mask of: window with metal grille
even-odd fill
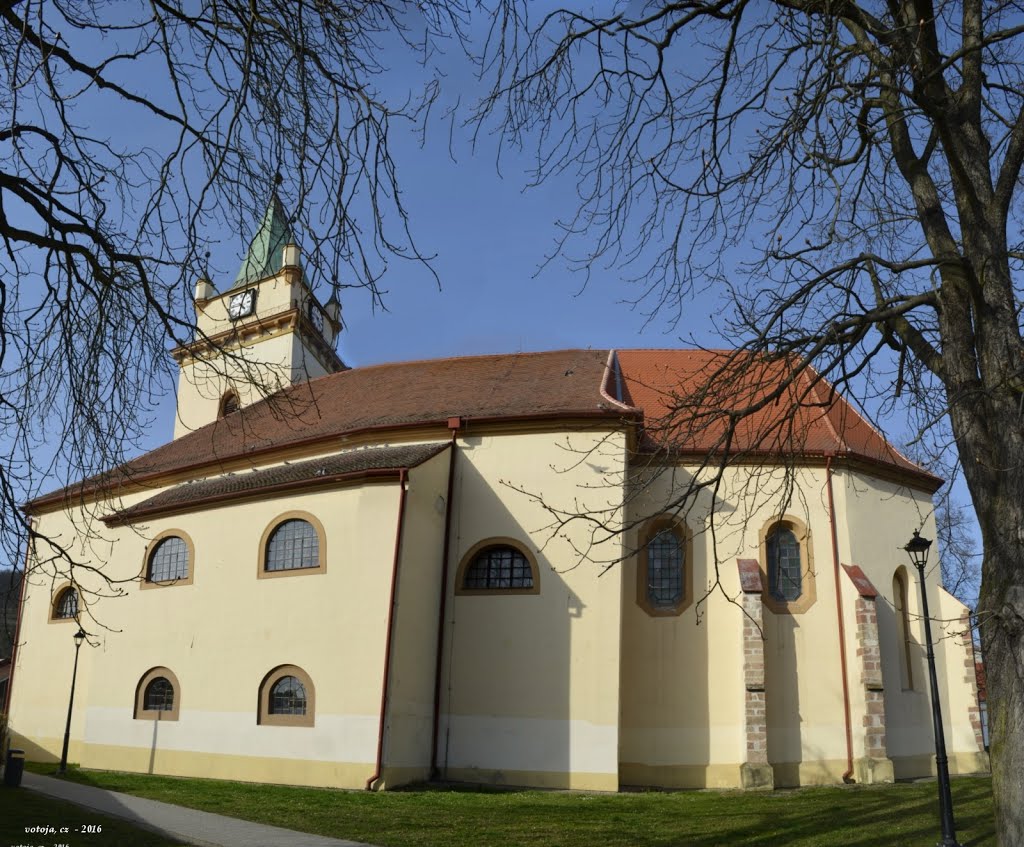
[[[172,711],[174,706],[174,687],[166,677],[155,677],[146,687],[144,695],[144,709],[148,711]]]
[[[55,618],[62,619],[72,619],[76,617],[78,613],[78,598],[77,591],[73,588],[67,588],[61,594],[55,606]]]
[[[778,526],[769,533],[767,540],[767,549],[769,589],[772,596],[778,600],[786,602],[798,599],[802,593],[802,571],[800,553],[800,546],[793,532],[784,526]]]
[[[492,546],[481,551],[466,570],[463,581],[463,589],[532,589],[534,584],[531,565],[522,552],[510,546]]]
[[[177,536],[169,536],[158,543],[150,555],[147,579],[152,582],[158,582],[188,579],[189,557],[188,546],[184,540]]]
[[[682,546],[678,537],[672,530],[665,529],[655,535],[647,544],[647,593],[649,601],[654,608],[671,608],[676,606],[683,600],[683,569],[685,565]]]
[[[269,713],[273,715],[306,715],[307,701],[305,687],[295,676],[284,676],[275,683],[271,690],[269,700]]]
[[[275,571],[319,567],[319,538],[315,529],[309,522],[298,519],[289,519],[277,526],[267,542],[265,564],[265,571]]]

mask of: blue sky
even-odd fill
[[[642,311],[622,302],[633,294],[619,269],[596,267],[589,279],[568,270],[561,256],[541,268],[557,234],[554,218],[572,210],[575,186],[567,177],[526,191],[526,157],[507,154],[502,161],[502,176],[497,173],[492,154],[463,152],[456,163],[448,156],[446,140],[436,133],[421,150],[412,138],[399,145],[402,183],[411,212],[413,231],[425,251],[438,254],[433,263],[442,283],[440,291],[424,269],[405,262],[393,263],[383,281],[389,313],[374,313],[367,293],[349,290],[343,302],[347,328],[339,346],[343,357],[351,366],[401,359],[575,347],[676,346],[691,333],[703,344],[717,344],[707,320],[707,303],[694,303],[686,323],[674,327],[658,316],[648,324]]]
[[[497,138],[485,130],[472,145],[469,129],[456,124],[451,132],[441,116],[455,100],[470,105],[481,91],[470,66],[456,46],[437,60],[444,74],[443,96],[423,142],[410,123],[393,122],[391,142],[404,202],[409,211],[412,231],[422,252],[436,256],[431,263],[442,285],[423,267],[408,261],[393,260],[381,282],[386,310],[382,311],[364,289],[342,290],[345,330],[338,345],[341,358],[352,367],[401,360],[565,348],[729,346],[713,326],[713,317],[728,309],[720,291],[711,289],[688,301],[678,322],[665,313],[648,318],[643,305],[633,310],[626,301],[639,292],[625,277],[641,268],[592,267],[588,278],[569,271],[567,260],[558,256],[545,265],[558,233],[555,221],[575,211],[577,186],[572,172],[529,189],[531,154],[504,147],[499,158]],[[162,130],[137,119],[138,114],[109,99],[98,101],[88,131],[160,146]],[[219,243],[211,270],[214,284],[222,291],[230,285],[258,220],[252,219],[250,230],[207,233]],[[382,89],[399,101],[422,80],[419,67],[408,54],[389,57],[391,71],[379,80]],[[151,448],[170,440],[173,426],[174,385],[172,377],[153,387],[164,396],[142,446]],[[131,68],[133,88],[146,91],[148,75],[164,73],[161,67],[144,65]],[[907,424],[898,415],[883,422],[890,438],[901,442]],[[731,251],[728,259],[737,265],[753,257],[743,246]],[[318,295],[325,301],[331,292],[321,289]],[[41,484],[44,491],[62,481]]]

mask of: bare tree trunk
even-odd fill
[[[1006,458],[1018,468],[1007,473],[1016,482],[993,491],[975,493],[985,549],[984,574],[978,611],[986,669],[995,809],[999,844],[1008,847],[1024,846],[1024,542],[1024,500],[1021,496],[1021,482],[1024,478],[1024,454]]]

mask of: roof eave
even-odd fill
[[[323,488],[374,481],[398,480],[409,467],[404,466],[399,468],[370,469],[278,483],[244,491],[219,493],[198,498],[182,503],[159,505],[134,511],[130,509],[110,514],[100,518],[109,527],[129,525],[142,519],[190,512],[227,502],[238,502],[261,498],[297,489]]]
[[[621,409],[600,408],[591,410],[574,410],[516,415],[469,416],[452,415],[436,419],[396,424],[392,423],[360,427],[329,434],[271,444],[252,451],[219,456],[217,461],[204,461],[151,472],[111,481],[108,485],[100,485],[83,489],[73,485],[47,495],[35,498],[21,507],[25,514],[30,515],[91,501],[124,484],[134,489],[172,474],[191,473],[213,468],[218,469],[231,460],[243,458],[247,460],[259,459],[280,450],[329,445],[338,439],[419,429],[442,428],[447,435],[450,417],[461,417],[464,432],[470,424],[487,425],[506,423],[525,423],[558,420],[604,420],[615,422],[642,418],[640,411],[632,412]]]
[[[806,464],[825,465],[830,458],[839,463],[855,468],[860,466],[883,477],[894,478],[933,495],[946,481],[922,469],[907,468],[853,451],[814,451],[786,452],[763,450],[744,450],[733,453],[730,460],[740,464],[751,464],[747,459],[766,460],[782,464],[800,461]],[[707,451],[640,446],[634,453],[665,461],[697,460],[722,457],[721,451]]]

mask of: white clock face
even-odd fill
[[[309,307],[310,318],[315,328],[322,334],[324,326],[324,319],[322,313],[315,303],[311,301]]]
[[[249,289],[235,295],[230,299],[229,304],[228,312],[230,319],[235,320],[251,315],[254,312],[256,299],[256,289]]]

